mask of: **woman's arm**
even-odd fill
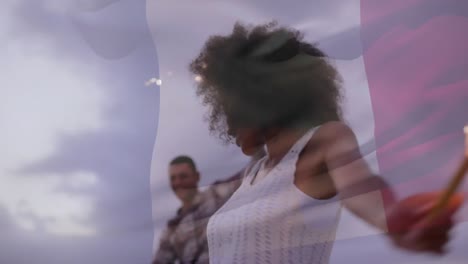
[[[437,217],[433,219],[428,217],[433,206],[440,196],[438,192],[416,194],[397,202],[391,190],[380,177],[372,176],[371,170],[361,156],[356,138],[351,129],[344,124],[338,122],[334,122],[324,126],[324,134],[327,138],[324,150],[324,158],[335,186],[344,204],[351,212],[372,225],[386,232],[396,246],[413,251],[426,251],[438,253],[443,253],[446,245],[449,240],[449,233],[453,225],[453,215],[461,206],[463,199],[461,195],[456,195],[452,197],[446,209]]]
[[[324,134],[326,138],[324,146],[324,157],[328,170],[344,206],[354,214],[367,222],[383,231],[388,231],[386,220],[386,208],[390,207],[395,203],[395,199],[391,190],[382,178],[374,175],[366,162],[363,158],[360,152],[358,143],[354,133],[348,126],[340,122],[331,122],[322,127]]]

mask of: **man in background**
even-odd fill
[[[175,217],[168,221],[167,227],[162,233],[158,250],[152,264],[187,263],[208,263],[208,248],[206,234],[206,229],[209,218],[226,202],[240,185],[245,169],[243,169],[234,175],[225,180],[215,182],[204,191],[200,191],[198,187],[200,176],[195,163],[191,157],[187,156],[178,156],[171,161],[169,165],[169,173],[171,189],[180,201],[182,205],[178,210]],[[260,158],[264,156],[264,151],[262,150],[255,156],[246,168],[248,168]]]

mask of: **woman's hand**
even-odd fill
[[[401,248],[412,251],[421,252],[430,252],[440,254],[445,253],[445,247],[450,238],[450,231],[453,226],[453,216],[460,207],[463,201],[462,195],[458,194],[453,196],[446,207],[439,215],[434,218],[429,218],[431,211],[437,202],[441,194],[438,192],[424,193],[411,196],[397,203],[389,209],[387,216],[387,223],[390,237],[395,245]]]

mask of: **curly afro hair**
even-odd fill
[[[221,139],[226,142],[232,142],[237,128],[246,127],[260,129],[272,127],[315,126],[330,121],[336,121],[341,120],[340,102],[341,98],[341,78],[324,53],[313,44],[303,42],[303,34],[298,31],[283,27],[278,27],[276,22],[255,26],[245,26],[239,22],[234,25],[232,33],[227,36],[214,35],[209,38],[197,58],[190,63],[190,71],[196,76],[197,84],[197,95],[201,97],[204,105],[209,107],[209,114],[207,118],[209,122],[210,132],[218,134]]]

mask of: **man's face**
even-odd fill
[[[193,196],[197,191],[198,187],[199,175],[188,163],[182,163],[170,165],[169,170],[169,174],[171,187],[174,192],[179,199],[183,202],[185,202],[193,198]]]

